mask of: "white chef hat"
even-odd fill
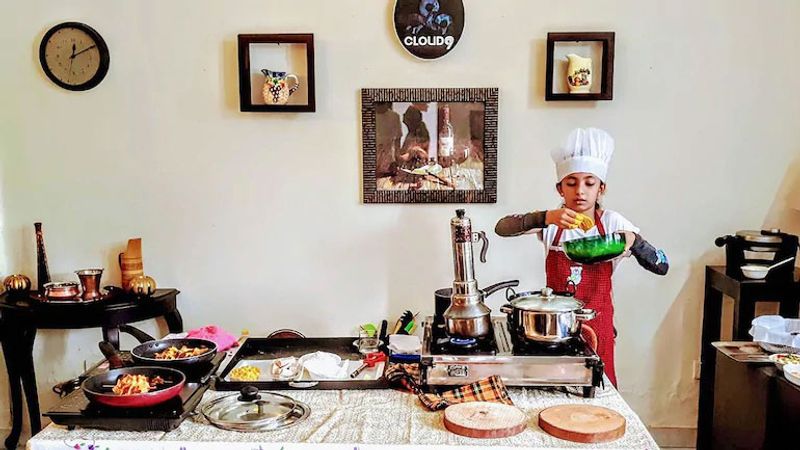
[[[576,128],[571,131],[564,146],[553,150],[551,155],[556,167],[557,176],[559,182],[572,173],[582,172],[591,173],[605,183],[611,157],[614,151],[614,140],[606,131],[596,128]]]

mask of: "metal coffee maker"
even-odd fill
[[[446,332],[451,338],[468,339],[486,338],[492,331],[490,314],[491,310],[483,303],[485,293],[479,289],[474,272],[473,249],[472,242],[483,241],[480,253],[480,262],[486,262],[486,252],[488,248],[488,240],[484,232],[472,232],[471,222],[463,209],[458,209],[450,222],[454,269],[454,278],[450,305],[444,313]]]

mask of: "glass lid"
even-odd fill
[[[540,291],[532,292],[524,292],[513,295],[509,300],[513,307],[522,310],[528,311],[551,312],[566,312],[578,310],[583,308],[584,304],[580,301],[572,297],[565,296],[554,294],[552,288],[545,288]]]
[[[237,430],[258,430],[270,425],[279,425],[288,420],[298,405],[293,399],[287,396],[271,392],[259,392],[255,386],[246,386],[238,393],[224,396],[209,402],[202,407],[202,413],[211,423],[225,429]]]

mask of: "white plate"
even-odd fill
[[[788,364],[784,366],[784,374],[787,380],[788,380],[794,384],[800,386],[800,364]]]

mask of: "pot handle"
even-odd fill
[[[506,305],[501,306],[499,310],[504,313],[507,314],[512,314],[514,309],[512,305],[508,304],[504,304]]]
[[[483,241],[482,247],[481,249],[479,258],[482,263],[486,263],[486,255],[488,250],[488,246],[489,242],[485,232],[483,231],[473,232],[473,242]]]
[[[577,312],[576,313],[576,319],[583,321],[587,321],[591,320],[595,318],[597,314],[595,310],[586,308],[575,311]]]
[[[136,339],[141,343],[143,343],[156,340],[152,336],[141,330],[129,325],[125,324],[119,326],[119,331],[126,333],[132,336]]]
[[[484,296],[487,297],[497,291],[506,288],[510,288],[515,287],[519,285],[519,280],[509,280],[493,284],[483,289]]]

